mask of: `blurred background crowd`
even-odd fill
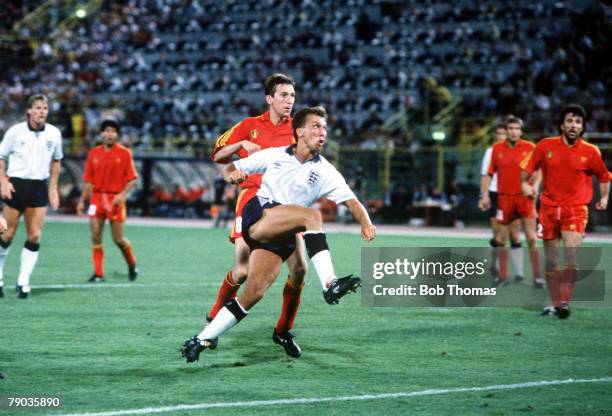
[[[218,0],[23,1],[5,0],[0,11],[0,134],[23,117],[24,102],[32,92],[44,92],[52,101],[50,121],[62,129],[67,155],[82,156],[95,141],[100,119],[111,115],[121,121],[123,140],[132,147],[136,156],[153,155],[206,159],[216,138],[240,119],[260,113],[265,108],[261,81],[272,72],[284,72],[296,78],[297,106],[322,103],[331,114],[329,152],[346,174],[363,176],[363,196],[386,206],[396,199],[413,201],[417,188],[450,196],[461,194],[471,208],[479,177],[477,164],[491,137],[490,129],[500,117],[513,113],[524,119],[529,139],[557,134],[556,115],[561,105],[577,101],[589,111],[588,129],[601,144],[609,141],[612,124],[610,113],[612,8],[598,1],[494,1],[350,0],[346,1]],[[438,164],[441,143],[432,139],[432,132],[442,132],[445,153]],[[212,175],[199,181],[197,186],[214,189]],[[160,181],[170,188],[174,180]]]

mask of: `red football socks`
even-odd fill
[[[214,319],[219,310],[225,305],[225,303],[231,299],[235,298],[238,291],[240,287],[240,284],[234,283],[232,279],[232,273],[230,270],[227,274],[219,290],[216,302],[212,308],[209,313],[210,318]]]
[[[283,333],[288,331],[293,328],[294,321],[298,311],[301,299],[301,294],[303,286],[297,286],[288,278],[285,284],[283,292],[283,302],[280,316],[275,328],[277,333]]]

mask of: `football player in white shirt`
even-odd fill
[[[37,262],[41,233],[44,222],[47,203],[55,210],[59,207],[58,181],[60,170],[60,161],[63,157],[61,132],[53,125],[46,123],[48,112],[48,100],[43,94],[37,94],[30,97],[27,104],[27,121],[14,125],[7,130],[0,145],[0,195],[4,202],[3,215],[7,223],[7,230],[0,235],[0,296],[3,296],[3,266],[9,251],[9,247],[15,234],[20,216],[24,216],[27,235],[27,239],[21,252],[19,276],[17,282],[18,298],[27,299],[30,293],[30,276]]]
[[[328,304],[337,303],[340,298],[360,285],[360,279],[351,275],[341,278],[335,276],[330,253],[322,227],[322,217],[320,211],[309,207],[323,195],[337,203],[344,202],[355,219],[361,226],[361,237],[369,243],[375,238],[376,228],[371,222],[367,211],[355,196],[340,173],[320,154],[327,135],[327,113],[323,107],[305,107],[295,114],[291,124],[297,144],[284,148],[268,148],[227,166],[221,171],[229,183],[241,183],[250,173],[263,172],[263,182],[257,194],[245,207],[243,213],[243,235],[251,250],[246,288],[237,298],[230,300],[200,334],[185,341],[181,351],[187,362],[197,361],[201,351],[211,345],[210,340],[218,337],[238,323],[262,297],[278,276],[282,262],[295,250],[296,233],[303,232],[307,251],[323,287],[323,296]]]

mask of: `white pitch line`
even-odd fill
[[[110,288],[139,288],[162,287],[209,287],[218,286],[217,283],[164,283],[159,284],[155,283],[140,284],[134,283],[90,283],[86,284],[63,284],[41,285],[33,285],[31,289],[87,289]]]
[[[217,408],[247,408],[278,405],[284,405],[309,404],[327,402],[356,401],[404,398],[410,397],[427,396],[472,392],[481,392],[497,390],[508,390],[559,385],[589,383],[599,383],[612,382],[612,377],[608,376],[603,378],[585,379],[547,380],[512,384],[506,384],[477,387],[434,389],[406,392],[388,393],[333,397],[307,398],[284,399],[274,400],[252,401],[205,403],[143,408],[138,409],[110,411],[104,412],[63,414],[58,416],[110,416],[137,415]]]

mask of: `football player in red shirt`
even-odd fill
[[[295,100],[295,84],[292,78],[286,75],[277,73],[270,76],[264,81],[265,99],[269,110],[256,117],[248,117],[238,123],[218,138],[211,157],[216,163],[228,163],[234,154],[241,158],[263,149],[272,147],[287,146],[294,143],[291,121],[291,113]],[[220,288],[216,302],[207,315],[208,322],[212,321],[218,312],[227,302],[235,297],[240,286],[247,279],[247,269],[250,250],[242,235],[242,209],[255,195],[261,184],[261,174],[251,175],[239,185],[243,188],[237,199],[234,225],[229,238],[235,245],[235,266],[227,274]],[[304,279],[308,268],[305,253],[305,246],[302,238],[297,238],[298,243],[295,251],[287,260],[289,275],[283,291],[283,302],[280,316],[273,333],[273,341],[283,347],[288,355],[298,358],[302,352],[290,333],[299,307]],[[213,348],[216,347],[217,340],[213,340]]]
[[[582,243],[588,218],[588,206],[593,196],[592,175],[599,179],[600,197],[595,209],[602,210],[607,209],[610,186],[610,175],[597,147],[584,141],[581,136],[585,130],[586,112],[580,105],[570,104],[562,109],[559,121],[561,136],[542,139],[531,154],[526,157],[521,164],[522,191],[524,195],[536,195],[536,188],[528,181],[534,171],[541,168],[543,179],[543,189],[541,197],[539,238],[543,238],[546,256],[546,276],[553,305],[544,309],[543,315],[556,315],[561,319],[567,319],[570,314],[570,302],[577,273],[576,256],[577,249]],[[563,271],[559,270],[559,257],[558,248],[561,239],[565,248],[565,266]]]
[[[138,175],[135,169],[131,150],[117,143],[120,130],[118,122],[114,120],[109,119],[102,121],[100,129],[102,144],[95,147],[90,151],[86,161],[83,178],[84,186],[82,194],[77,205],[77,214],[84,215],[85,200],[89,198],[89,207],[87,211],[89,216],[92,238],[92,252],[94,272],[89,282],[104,282],[104,249],[102,243],[102,235],[105,219],[110,221],[112,236],[113,240],[122,253],[128,266],[128,276],[130,280],[135,280],[138,274],[136,260],[132,252],[132,247],[128,240],[124,238],[123,232],[126,215],[125,201],[130,191],[134,186]]]
[[[490,223],[493,233],[493,238],[488,241],[491,247],[491,264],[490,268],[491,274],[494,279],[499,276],[499,269],[498,265],[497,254],[500,249],[497,245],[497,240],[502,240],[501,237],[496,238],[497,235],[506,231],[505,227],[499,224],[496,218],[497,210],[497,175],[489,176],[488,172],[490,164],[493,144],[506,140],[507,130],[504,122],[500,122],[495,127],[492,145],[486,149],[483,157],[481,169],[481,175],[479,207],[482,211],[487,211],[489,215]],[[511,251],[511,256],[515,273],[515,281],[522,281],[524,273],[522,250],[520,239],[520,220],[516,219],[509,224],[509,232]],[[489,205],[487,209],[484,206],[482,197],[488,192]]]
[[[509,116],[505,122],[507,134],[506,140],[494,144],[487,177],[482,180],[484,190],[479,204],[482,209],[488,209],[491,200],[487,191],[491,176],[497,172],[498,180],[498,195],[496,219],[502,230],[495,236],[499,259],[499,278],[494,281],[494,285],[508,285],[508,253],[505,247],[509,231],[509,224],[517,218],[520,218],[530,251],[534,287],[543,288],[543,282],[540,273],[539,255],[537,250],[535,196],[524,196],[521,190],[520,169],[519,164],[534,148],[534,144],[521,138],[523,131],[523,122],[519,117]],[[533,180],[539,183],[539,173]],[[514,279],[518,282],[522,279]]]

